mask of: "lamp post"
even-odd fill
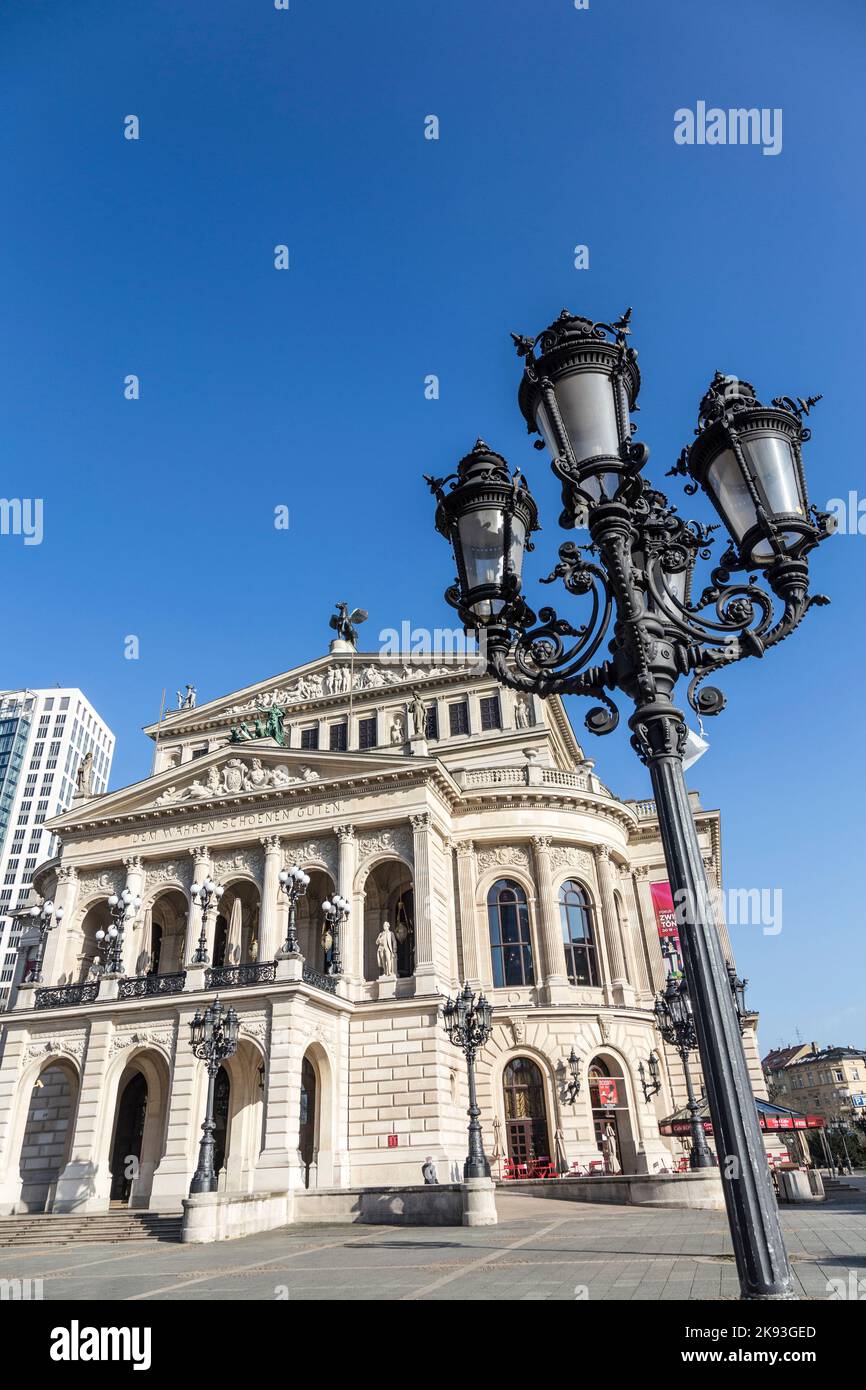
[[[192,964],[209,964],[209,958],[207,948],[207,923],[210,912],[223,896],[224,887],[216,883],[208,876],[201,885],[193,884],[190,891],[193,902],[201,908],[201,929],[197,948],[192,959]]]
[[[449,1040],[464,1051],[467,1064],[469,1095],[468,1155],[464,1165],[464,1180],[491,1177],[490,1166],[484,1152],[476,1085],[475,1061],[478,1052],[488,1040],[492,1031],[492,1007],[481,993],[475,998],[468,981],[453,1001],[449,996],[443,1007],[443,1021]]]
[[[634,441],[631,415],[641,386],[635,351],[628,344],[631,310],[610,326],[565,312],[537,338],[514,337],[525,367],[517,398],[531,433],[540,432],[562,486],[564,528],[589,527],[588,543],[565,542],[546,582],[561,579],[567,592],[590,602],[589,615],[576,626],[547,606],[536,616],[521,595],[523,557],[538,526],[538,511],[523,476],[480,440],[449,477],[426,479],[437,500],[436,527],[453,547],[458,579],[445,593],[469,630],[483,635],[488,670],[504,685],[540,696],[586,694],[601,702],[588,712],[586,726],[597,735],[612,732],[620,716],[610,692],[619,690],[635,707],[628,721],[635,751],[650,771],[671,889],[685,911],[680,934],[718,1152],[731,1158],[723,1188],[743,1297],[791,1297],[793,1286],[709,890],[683,775],[684,714],[672,701],[679,676],[690,675],[688,702],[701,717],[722,712],[722,692],[703,683],[708,675],[748,656],[761,656],[793,632],[812,605],[828,601],[808,593],[808,554],[832,529],[830,518],[809,505],[801,452],[811,433],[802,423],[818,399],[777,398],[766,408],[746,382],[716,374],[700,404],[696,437],[671,472],[688,476],[687,494],[703,488],[731,537],[704,590],[691,596],[696,558],[708,558],[713,528],[682,519],[663,494],[641,475],[648,448]]]
[[[697,1048],[697,1035],[691,1001],[683,980],[671,977],[664,992],[656,997],[654,1008],[658,1028],[663,1040],[674,1047],[681,1059],[686,1086],[692,1136],[690,1163],[692,1169],[712,1167],[713,1161],[707,1144],[702,1120],[699,1114],[699,1106],[695,1094],[688,1062],[688,1054]]]
[[[747,1013],[747,1009],[745,1001],[745,994],[749,979],[738,977],[735,966],[731,962],[727,962],[727,969],[730,987],[735,1009],[741,1032],[743,1032]]]
[[[568,1071],[571,1079],[564,1083],[562,1091],[562,1097],[564,1102],[571,1105],[575,1104],[581,1089],[581,1061],[572,1045],[567,1062]]]
[[[55,925],[60,926],[65,911],[62,906],[55,907],[53,901],[49,900],[28,910],[32,921],[38,921],[40,933],[39,945],[35,965],[30,979],[32,983],[38,984],[42,983],[42,968],[48,933]]]
[[[299,945],[296,933],[296,916],[298,899],[305,895],[311,877],[295,863],[288,870],[282,869],[278,876],[280,888],[286,894],[289,909],[286,941],[282,947],[281,956],[299,954]]]
[[[127,887],[119,894],[112,894],[106,899],[112,920],[109,926],[96,931],[95,938],[101,946],[104,942],[106,953],[104,974],[121,974],[123,965],[123,938],[124,926],[134,919],[141,905],[141,898]]]
[[[342,975],[341,942],[342,928],[350,913],[350,905],[347,900],[338,894],[334,894],[330,900],[326,900],[322,905],[323,915],[332,935],[332,944],[330,952],[330,958],[325,961],[325,973],[329,975]]]
[[[661,1091],[661,1082],[660,1063],[657,1053],[653,1050],[649,1055],[647,1062],[649,1073],[649,1082],[645,1070],[643,1061],[639,1062],[638,1071],[644,1097],[645,1104]]]
[[[217,996],[203,1014],[198,1009],[190,1023],[190,1041],[194,1055],[205,1062],[208,1074],[208,1085],[205,1117],[202,1127],[198,1164],[189,1189],[190,1195],[216,1191],[217,1179],[214,1169],[214,1098],[216,1077],[222,1063],[234,1054],[238,1046],[239,1023],[235,1010],[230,1007],[226,1011]]]

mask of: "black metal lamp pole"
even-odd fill
[[[691,1002],[683,981],[671,977],[664,992],[657,996],[654,1007],[658,1029],[664,1041],[674,1047],[681,1059],[687,1092],[692,1138],[690,1165],[692,1169],[713,1167],[713,1160],[706,1141],[703,1121],[700,1116],[688,1061],[688,1054],[697,1048],[697,1037]]]
[[[647,1080],[647,1073],[642,1060],[638,1066],[638,1072],[643,1092],[645,1104],[660,1092],[662,1085],[659,1059],[656,1052],[652,1051],[647,1060],[649,1075],[649,1080]]]
[[[325,974],[330,975],[342,975],[341,943],[342,929],[350,913],[350,905],[348,901],[338,894],[334,894],[331,899],[324,902],[322,906],[323,914],[332,934],[332,944],[329,958],[325,963]]]
[[[215,1081],[221,1064],[235,1053],[238,1044],[239,1022],[234,1008],[225,1009],[217,996],[203,1014],[198,1010],[190,1022],[191,1044],[194,1055],[205,1062],[208,1074],[208,1085],[205,1117],[202,1127],[198,1164],[189,1189],[190,1195],[217,1191],[217,1178],[214,1168],[214,1107]]]
[[[40,933],[38,951],[33,971],[30,977],[30,982],[38,984],[42,982],[42,970],[48,933],[55,925],[60,926],[65,911],[62,906],[55,907],[53,901],[47,900],[40,906],[35,906],[28,911],[31,919],[38,920]]]
[[[672,699],[678,678],[690,675],[688,701],[700,716],[718,714],[726,703],[720,691],[702,684],[708,675],[748,656],[760,656],[792,633],[812,606],[828,600],[808,594],[808,553],[833,530],[829,517],[809,504],[800,450],[811,434],[803,422],[818,399],[777,398],[762,406],[749,383],[717,373],[701,402],[696,437],[672,471],[689,476],[688,494],[704,488],[731,539],[703,592],[691,596],[695,560],[709,557],[713,528],[682,519],[664,495],[640,475],[649,451],[633,441],[631,415],[641,385],[635,351],[629,346],[630,310],[611,326],[565,312],[537,338],[514,337],[524,368],[518,399],[531,433],[541,432],[562,487],[564,528],[588,528],[588,542],[563,544],[548,583],[561,578],[568,593],[590,601],[588,618],[576,627],[547,606],[536,616],[521,596],[522,559],[538,526],[538,510],[523,477],[480,440],[449,477],[427,480],[437,499],[436,527],[453,546],[458,578],[446,594],[468,629],[482,635],[488,669],[502,684],[540,696],[582,694],[598,700],[585,719],[589,730],[600,735],[614,730],[620,715],[608,691],[621,691],[635,706],[629,721],[633,747],[650,772],[680,936],[742,1293],[750,1298],[791,1296],[793,1287],[727,972],[683,773],[686,719]]]
[[[464,1180],[491,1177],[490,1165],[484,1152],[476,1085],[475,1065],[477,1053],[486,1043],[492,1033],[492,1007],[481,993],[475,998],[468,982],[453,1001],[449,996],[443,1007],[443,1021],[450,1041],[464,1052],[467,1064],[469,1096],[468,1156],[464,1165]]]
[[[192,964],[209,964],[209,958],[207,948],[207,923],[210,912],[220,900],[224,892],[224,887],[215,883],[209,876],[201,885],[193,884],[191,891],[192,902],[201,908],[201,926],[197,948],[192,958]]]
[[[278,875],[280,888],[286,895],[289,909],[286,941],[283,945],[281,955],[295,955],[299,953],[299,946],[296,930],[297,899],[305,895],[311,878],[298,864],[293,864],[288,870],[282,869]]]

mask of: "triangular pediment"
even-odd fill
[[[289,671],[191,708],[169,711],[160,724],[147,725],[144,731],[152,737],[174,737],[253,722],[258,714],[267,719],[268,711],[275,706],[293,717],[307,709],[354,700],[381,699],[409,700],[413,689],[453,679],[469,682],[474,678],[489,680],[476,657],[471,654],[433,654],[331,653]]]
[[[172,814],[197,807],[217,809],[241,801],[290,796],[307,791],[317,792],[335,783],[349,783],[359,787],[369,781],[395,780],[427,773],[445,781],[456,791],[456,786],[436,758],[372,752],[339,753],[281,748],[272,738],[223,746],[178,767],[169,768],[155,776],[87,801],[81,800],[47,824],[50,829],[58,831],[145,812]]]

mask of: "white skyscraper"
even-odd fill
[[[68,807],[75,793],[77,768],[88,751],[93,756],[91,790],[93,796],[107,789],[115,742],[114,735],[79,689],[57,689],[0,691],[0,1010],[5,1008],[14,971],[22,924],[9,914],[28,897],[33,869],[55,853],[56,837],[43,829],[44,822]]]

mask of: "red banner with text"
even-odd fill
[[[650,883],[650,889],[666,976],[680,977],[683,972],[682,956],[679,933],[670,886],[667,881]]]

